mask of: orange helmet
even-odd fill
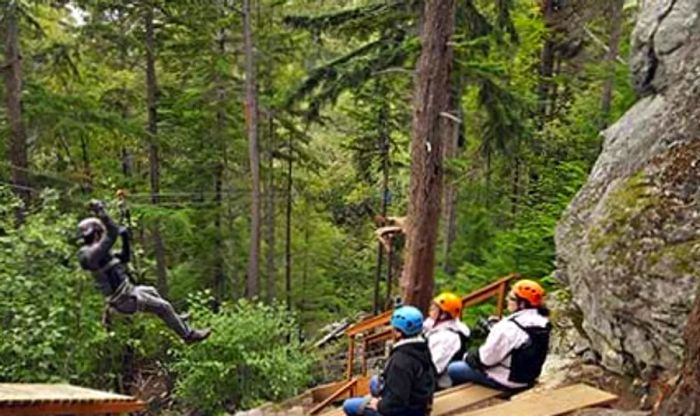
[[[545,292],[541,285],[535,281],[529,280],[521,280],[516,282],[512,289],[513,294],[520,298],[528,301],[533,307],[537,307],[541,305],[544,298]]]
[[[460,317],[462,308],[462,301],[460,297],[453,293],[449,292],[444,292],[434,298],[433,302],[437,305],[440,310],[448,314],[453,318],[456,319]]]

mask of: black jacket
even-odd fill
[[[130,245],[128,233],[125,229],[120,229],[103,209],[96,214],[105,226],[106,232],[101,239],[93,244],[84,246],[79,250],[78,255],[79,262],[82,268],[91,272],[98,288],[105,296],[109,296],[113,294],[125,280],[128,280],[128,274],[126,266],[130,259]],[[120,253],[114,254],[110,251],[120,234],[122,241],[122,249]]]
[[[420,336],[399,341],[392,350],[383,373],[384,385],[378,405],[378,412],[384,416],[415,415],[426,414],[431,403],[436,384],[436,376],[427,342],[424,337]]]

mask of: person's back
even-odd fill
[[[431,403],[436,383],[434,370],[427,342],[421,335],[401,340],[395,344],[383,373],[384,387],[377,407],[380,414],[384,416],[401,415],[413,415],[420,416],[425,415]]]
[[[545,290],[536,282],[529,280],[521,280],[514,285],[508,297],[508,308],[512,313],[509,317],[497,322],[491,329],[484,344],[474,353],[467,354],[464,360],[450,364],[448,370],[451,379],[457,384],[471,382],[498,389],[515,391],[531,387],[539,376],[548,352],[549,343],[550,325],[548,316],[549,312],[543,303]]]
[[[422,336],[423,318],[422,314],[417,308],[410,306],[402,306],[394,311],[391,322],[397,342],[393,346],[380,380],[374,380],[370,385],[372,393],[375,397],[359,397],[351,398],[345,401],[343,407],[344,412],[350,416],[426,416],[429,412],[436,383],[434,367],[426,339]]]
[[[450,387],[452,383],[447,372],[448,365],[452,362],[460,359],[464,356],[470,334],[469,328],[460,321],[462,306],[462,301],[460,297],[450,292],[445,292],[434,298],[429,311],[429,318],[424,321],[424,334],[428,341],[428,344],[437,375],[437,387],[441,389]]]

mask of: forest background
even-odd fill
[[[283,399],[318,381],[314,356],[304,349],[325,324],[386,308],[396,294],[401,255],[393,252],[391,267],[374,236],[377,216],[404,216],[408,205],[413,82],[420,44],[421,2],[410,0],[212,0],[207,2],[126,0],[35,1],[2,1],[3,75],[2,159],[0,168],[0,381],[64,381],[126,392],[141,388],[150,375],[165,380],[163,408],[195,408],[217,411]],[[600,131],[636,101],[625,62],[637,3],[614,0],[578,12],[563,24],[548,18],[559,1],[467,0],[456,6],[449,114],[453,127],[443,138],[445,165],[443,208],[435,268],[437,289],[466,293],[513,271],[554,285],[554,228],[560,215],[584,181],[600,150]],[[109,332],[100,326],[102,300],[76,262],[76,226],[90,198],[107,199],[114,217],[129,224],[136,243],[135,275],[138,282],[157,286],[181,310],[191,310],[195,324],[215,327],[212,339],[194,348],[183,347],[156,319],[121,318]],[[119,203],[115,190],[125,189],[128,197]]]

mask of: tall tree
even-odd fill
[[[246,89],[245,108],[251,178],[252,183],[250,248],[249,253],[246,295],[251,298],[257,296],[259,291],[259,270],[261,207],[260,182],[260,160],[257,130],[258,114],[256,73],[251,16],[251,0],[244,0],[243,5],[244,27]]]
[[[456,237],[457,215],[456,217],[457,187],[453,179],[446,175],[445,179],[444,202],[444,218],[445,224],[443,262],[443,270],[447,273],[452,273],[452,268],[449,262],[449,256],[452,244]],[[450,99],[450,113],[454,118],[446,126],[443,133],[445,159],[449,160],[456,157],[458,153],[458,145],[461,128],[462,119],[461,102],[461,82],[456,81]]]
[[[414,108],[411,148],[411,168],[406,255],[406,261],[402,278],[402,291],[404,302],[427,310],[432,296],[434,281],[435,250],[441,207],[443,180],[443,167],[442,132],[451,121],[441,114],[449,110],[450,76],[452,65],[452,48],[449,42],[454,29],[455,7],[455,0],[427,0],[425,4],[422,23],[421,39],[422,49],[417,65],[417,74],[413,100]]]
[[[4,30],[5,62],[3,70],[5,89],[6,112],[9,125],[10,135],[7,148],[8,161],[10,165],[13,190],[26,204],[29,200],[29,181],[27,173],[28,161],[26,135],[22,117],[22,84],[23,80],[19,39],[19,20],[20,14],[18,2],[13,0],[4,6]],[[22,211],[17,211],[18,219],[22,218]]]
[[[613,0],[609,6],[611,10],[611,16],[609,21],[610,37],[605,57],[605,62],[606,78],[603,85],[603,90],[601,102],[601,129],[607,126],[611,108],[614,83],[615,79],[616,61],[617,57],[624,24],[624,16],[623,12],[624,4],[624,0]]]
[[[149,145],[150,185],[151,191],[151,202],[157,205],[160,200],[160,165],[158,131],[157,125],[158,87],[155,64],[154,5],[149,2],[144,13],[145,35],[146,69],[147,123],[147,130]],[[167,293],[168,288],[165,253],[165,246],[160,232],[158,220],[153,224],[152,233],[156,263],[157,286],[161,293]]]

